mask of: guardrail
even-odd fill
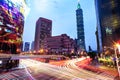
[[[32,58],[53,58],[58,57],[58,58],[62,57],[66,57],[62,55],[27,55],[15,54],[0,54],[0,58],[11,58],[11,60],[23,59]]]

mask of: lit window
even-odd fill
[[[5,32],[11,32],[11,30],[5,29]]]
[[[112,34],[112,29],[108,27],[106,29],[106,34],[110,34],[108,35]]]
[[[0,25],[3,25],[3,22],[0,22]]]
[[[78,40],[81,42],[82,40],[83,39]]]

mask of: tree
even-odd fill
[[[93,51],[92,50],[91,46],[89,46],[89,52]]]
[[[88,52],[88,55],[91,57],[89,58],[95,59],[96,53],[97,52],[91,51],[93,52]]]

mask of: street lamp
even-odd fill
[[[119,53],[120,51],[120,44],[116,44],[116,48],[117,46]]]
[[[40,49],[39,52],[42,53],[44,52],[44,49]]]
[[[119,54],[120,50],[120,44],[116,44],[115,47],[115,54],[117,67],[119,75],[120,78],[120,68],[119,63],[119,59],[117,55],[117,49]]]

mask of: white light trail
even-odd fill
[[[98,79],[105,80],[113,80],[113,78],[109,78],[109,76],[100,75],[96,73],[91,72],[83,69],[78,68],[75,64],[77,61],[80,61],[86,58],[79,58],[81,59],[68,60],[65,65],[61,67],[62,66],[57,66],[48,64],[33,60],[27,59],[28,60],[23,60],[22,63],[31,68],[31,72],[32,71],[39,74],[39,73],[43,73],[48,75],[53,76],[59,79],[63,79],[70,80],[74,79],[87,80],[87,79],[92,80],[100,80]]]

